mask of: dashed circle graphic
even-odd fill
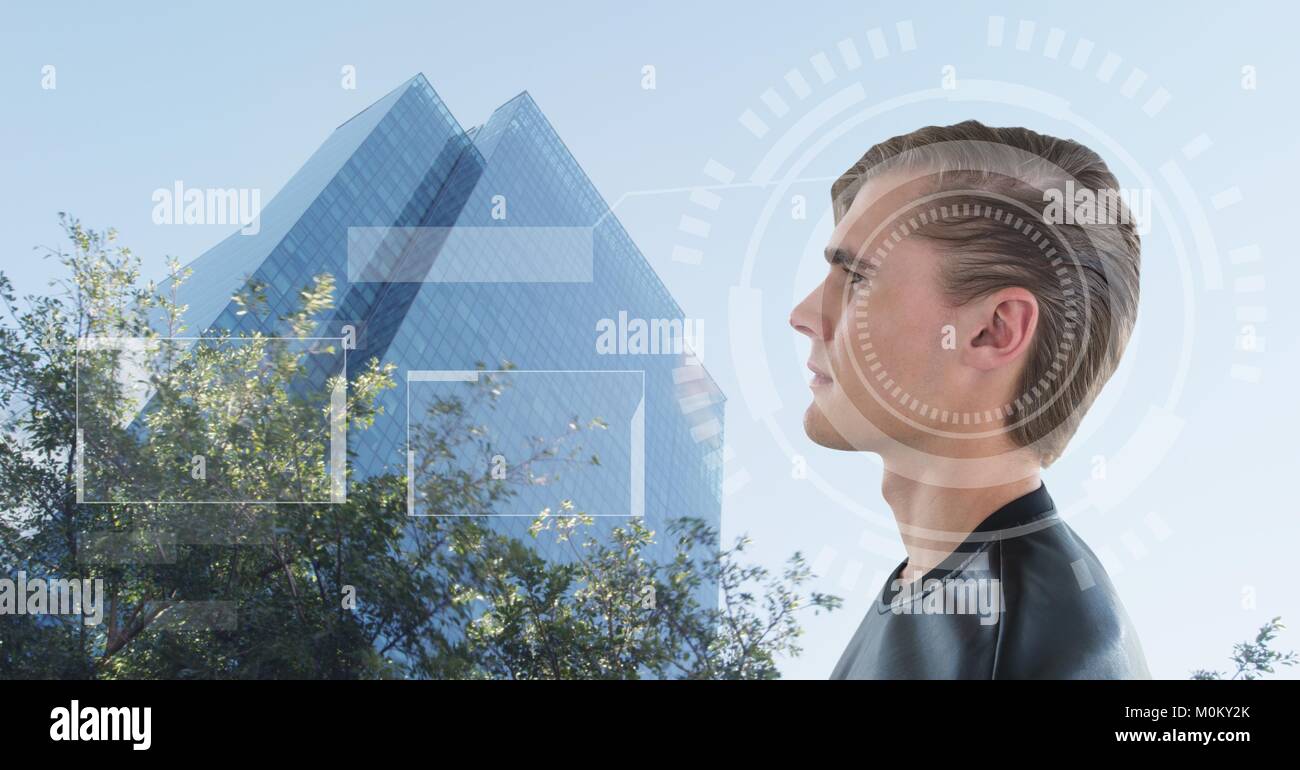
[[[989,51],[1018,57],[1041,56],[1042,64],[1093,75],[1097,83],[1114,91],[1141,116],[1185,137],[1173,142],[1174,151],[1148,174],[1134,157],[1071,108],[1068,99],[1015,82],[959,80],[963,100],[1013,104],[1069,122],[1103,146],[1148,190],[1163,186],[1164,195],[1155,197],[1156,221],[1163,219],[1171,237],[1171,255],[1177,260],[1185,299],[1181,343],[1166,395],[1154,400],[1127,439],[1105,457],[1126,476],[1148,472],[1167,456],[1186,418],[1178,413],[1192,358],[1198,279],[1201,292],[1231,292],[1238,332],[1231,341],[1225,377],[1249,386],[1264,378],[1265,328],[1270,314],[1263,298],[1266,287],[1261,246],[1251,241],[1219,244],[1214,219],[1229,214],[1246,197],[1235,185],[1207,194],[1195,189],[1187,171],[1216,146],[1209,134],[1171,122],[1169,106],[1177,97],[1143,70],[1091,39],[1032,21],[990,15],[981,34]],[[714,258],[708,248],[716,216],[735,190],[774,187],[778,194],[799,183],[830,183],[833,179],[803,177],[794,170],[783,179],[777,170],[843,110],[865,99],[863,70],[919,54],[925,29],[908,19],[892,25],[866,25],[867,57],[856,35],[806,59],[812,70],[797,65],[759,94],[757,103],[741,112],[738,121],[746,136],[759,140],[763,146],[747,177],[744,163],[722,154],[706,158],[700,182],[688,188],[691,210],[682,213],[671,261],[694,267]],[[741,397],[784,454],[805,464],[804,477],[838,507],[873,524],[855,550],[887,556],[897,552],[892,539],[877,537],[873,531],[896,531],[892,515],[869,509],[856,495],[845,492],[811,466],[774,416],[781,403],[772,401],[773,387],[741,387]],[[1149,533],[1127,528],[1115,543],[1097,545],[1096,552],[1111,576],[1121,573],[1128,557],[1139,560],[1149,554],[1148,541],[1165,542],[1174,532],[1158,510],[1142,515]],[[1093,478],[1082,482],[1082,495],[1059,508],[1066,521],[1086,512],[1113,508],[1128,496],[1132,483]],[[737,330],[735,309],[738,300],[756,304],[762,292],[753,285],[755,248],[750,244],[730,304],[733,341]],[[821,575],[843,564],[842,586],[859,585],[861,562],[828,546],[818,560]],[[952,99],[955,92],[933,89],[896,94],[867,109],[874,115],[929,99]],[[733,495],[753,480],[743,468],[743,455],[727,445],[725,496]],[[751,377],[770,379],[765,358]],[[756,226],[756,240],[771,212],[769,203]],[[1104,419],[1108,410],[1099,402],[1089,414]],[[1142,338],[1136,331],[1128,346],[1134,354]],[[1072,443],[1087,439],[1088,426],[1085,422]],[[1123,386],[1122,369],[1111,384]]]
[[[1087,282],[1080,277],[1078,292],[1066,260],[1081,274],[1082,269],[1067,238],[1046,235],[1035,223],[1042,220],[1037,212],[1018,201],[989,191],[956,189],[932,194],[918,200],[907,212],[883,222],[865,243],[880,243],[871,255],[857,255],[873,275],[901,242],[926,226],[956,219],[984,218],[1016,231],[1033,244],[1058,280],[1065,307],[1063,330],[1049,370],[1013,400],[978,411],[955,410],[923,401],[907,390],[882,361],[871,338],[870,312],[871,276],[859,284],[846,284],[846,290],[860,293],[861,297],[854,305],[858,346],[863,357],[851,357],[858,378],[870,388],[872,395],[898,419],[926,432],[951,438],[974,439],[1006,434],[1034,418],[1061,396],[1059,385],[1072,379],[1084,357],[1076,351],[1076,340],[1088,345],[1089,296]],[[984,431],[954,431],[937,428],[933,424],[973,426],[993,423],[999,427]],[[971,204],[971,197],[997,201]],[[950,197],[963,201],[949,205],[942,202]],[[897,217],[906,219],[890,228]],[[1062,375],[1068,362],[1071,369]]]

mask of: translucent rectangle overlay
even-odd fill
[[[625,395],[618,418],[595,430],[597,444],[604,433],[612,433],[627,439],[613,448],[614,461],[591,462],[591,466],[608,466],[599,479],[600,495],[593,485],[576,488],[576,506],[572,511],[547,504],[553,515],[570,515],[579,511],[596,518],[636,518],[645,516],[645,377],[644,370],[511,370],[414,370],[407,373],[407,507],[409,516],[455,516],[536,517],[540,509],[512,509],[488,514],[420,510],[424,500],[422,486],[432,475],[421,461],[429,459],[420,453],[419,433],[424,427],[421,406],[435,395],[458,393],[486,384],[482,378],[492,375],[498,383],[504,378],[525,389],[517,402],[494,386],[499,402],[494,399],[492,408],[476,411],[470,406],[464,410],[474,418],[492,417],[475,428],[476,444],[493,436],[494,423],[535,437],[533,424],[523,425],[514,410],[520,407],[557,418],[552,425],[565,424],[576,431],[578,422],[604,422],[604,416],[582,413],[592,407],[592,394],[619,391]],[[625,492],[617,485],[624,498],[612,503],[609,476],[626,481]],[[475,465],[481,458],[464,458],[471,473],[482,474],[489,468]],[[635,378],[633,395],[625,378],[617,389],[610,377]],[[584,443],[578,452],[583,463],[595,459]],[[568,471],[570,488],[557,490],[556,501],[566,492],[573,492],[573,472]],[[536,498],[535,490],[529,487],[526,502]],[[507,459],[515,457],[504,448]],[[593,498],[602,500],[593,508]],[[608,438],[603,446],[610,448]]]
[[[346,503],[347,361],[348,339],[337,337],[212,337],[87,337],[78,339],[75,376],[76,451],[74,455],[74,474],[77,502],[87,504],[128,504],[201,505],[254,504],[260,505]],[[100,437],[132,429],[140,442],[148,443],[149,431],[139,422],[155,396],[149,376],[161,362],[184,362],[198,345],[235,347],[252,344],[269,351],[278,346],[293,346],[307,356],[324,356],[337,363],[338,378],[329,390],[325,424],[308,426],[325,436],[324,477],[328,494],[320,499],[300,499],[289,496],[272,499],[247,499],[238,495],[208,499],[201,496],[179,498],[154,493],[148,483],[132,483],[132,465],[115,465],[112,456],[101,456],[102,451],[87,452],[87,447],[101,447]],[[208,459],[200,453],[188,459],[193,463],[203,456],[202,474],[209,471]],[[119,489],[115,495],[106,494],[110,486]],[[211,392],[204,392],[204,399],[211,400]],[[139,493],[122,496],[122,491]]]
[[[594,229],[588,226],[512,226],[504,224],[497,226],[415,227],[349,227],[348,232],[348,280],[353,283],[591,283],[594,270]]]

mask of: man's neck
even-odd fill
[[[900,577],[905,583],[918,578],[945,560],[984,519],[1008,503],[1037,489],[1041,483],[1037,465],[1026,466],[1022,477],[1015,481],[994,486],[978,488],[945,487],[919,482],[890,470],[887,462],[882,482],[882,495],[893,511],[907,552],[907,562]]]

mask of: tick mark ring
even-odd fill
[[[851,356],[855,373],[875,399],[897,419],[917,429],[945,438],[978,439],[1004,435],[1039,415],[1061,396],[1063,385],[1075,377],[1081,363],[1083,346],[1094,343],[1088,334],[1091,311],[1089,287],[1069,239],[1042,219],[1041,214],[1013,199],[982,189],[946,190],[921,197],[877,226],[864,242],[863,251],[856,255],[856,264],[867,264],[874,273],[903,239],[930,225],[948,220],[985,217],[1013,229],[1032,242],[1057,276],[1066,308],[1064,326],[1050,369],[1011,401],[982,410],[962,411],[923,401],[904,388],[881,360],[872,338],[869,318],[870,278],[857,285],[846,284],[846,299],[853,299],[856,345],[861,355]],[[997,426],[987,430],[965,431],[948,430],[941,426],[978,426],[988,424]],[[1040,223],[1053,231],[1050,235],[1044,232]],[[960,199],[960,203],[943,203],[949,199]],[[971,199],[987,201],[972,204]]]

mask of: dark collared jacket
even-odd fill
[[[876,599],[830,676],[834,679],[1090,679],[1150,678],[1138,637],[1107,574],[1093,552],[1059,516],[1044,484],[994,512],[941,564],[918,581],[903,586],[896,582],[906,563],[900,564]]]

